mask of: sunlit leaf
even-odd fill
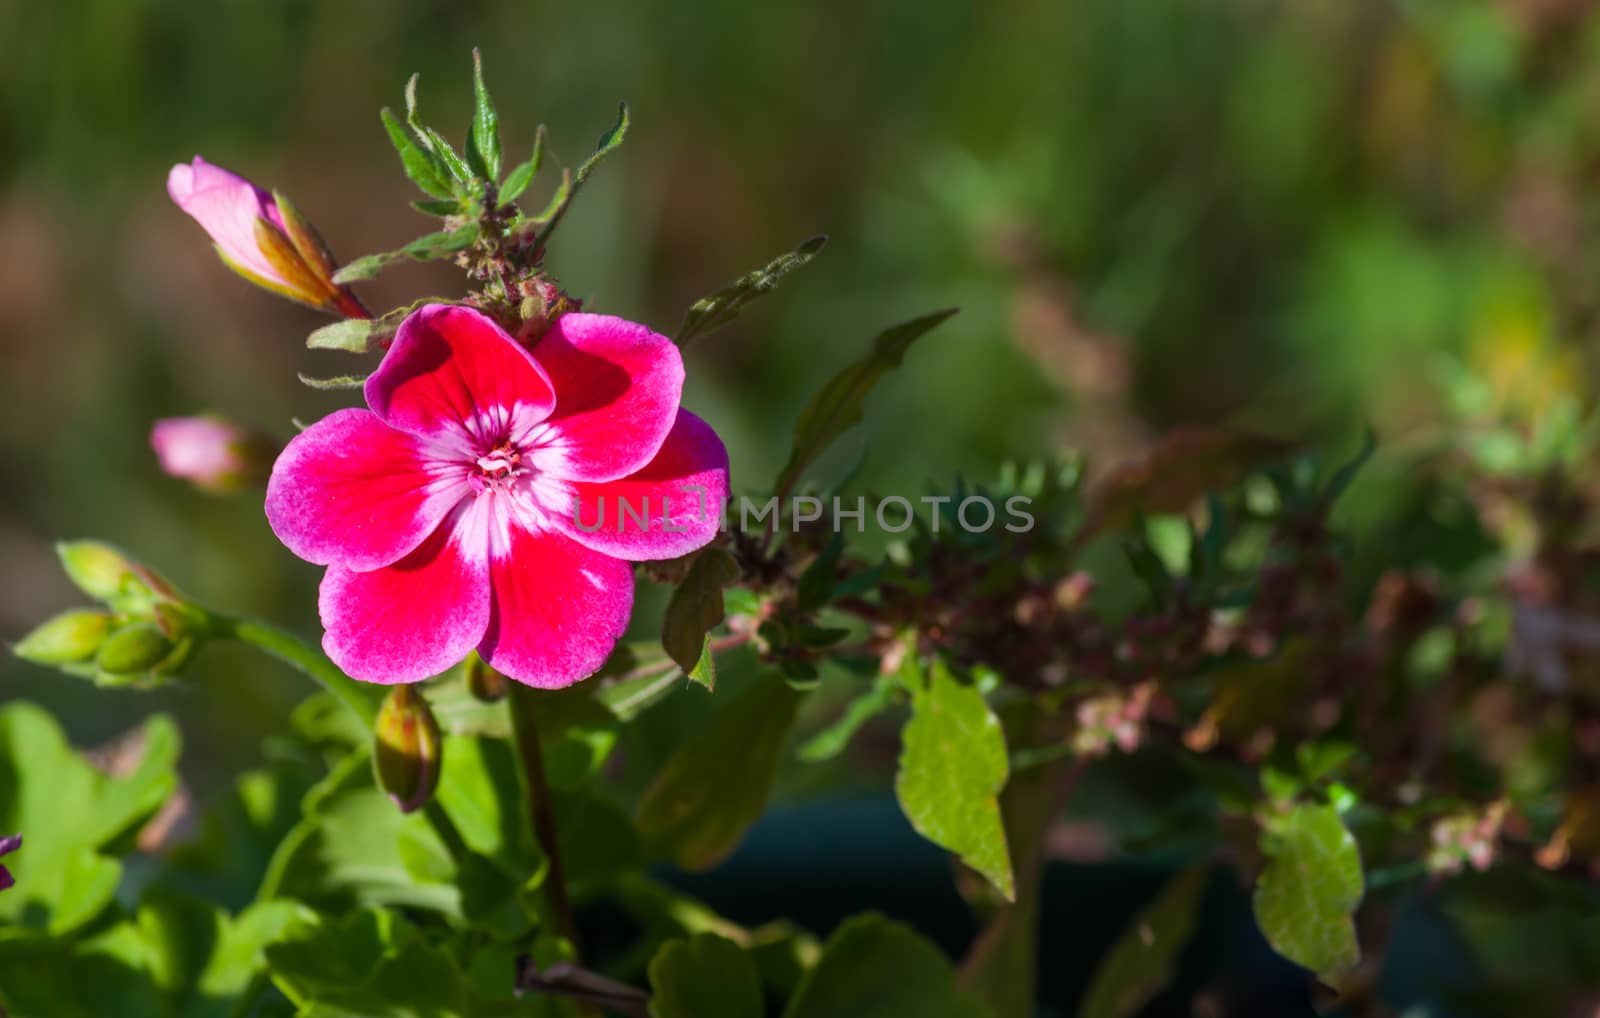
[[[475,48],[473,54],[474,98],[474,113],[466,152],[469,165],[481,179],[491,182],[498,181],[501,162],[501,147],[497,114],[484,80],[481,52]]]
[[[1323,981],[1334,986],[1361,960],[1352,915],[1364,891],[1360,852],[1354,839],[1332,806],[1302,804],[1272,825],[1262,844],[1269,861],[1258,878],[1253,897],[1253,908],[1258,926],[1274,949],[1284,957],[1314,972]]]
[[[908,681],[912,687],[912,715],[902,732],[902,749],[895,781],[896,796],[913,827],[925,837],[959,856],[965,863],[986,877],[1009,901],[1014,895],[1013,871],[997,797],[1007,779],[1009,766],[1004,732],[979,690],[956,681],[942,662],[936,659],[926,682],[908,665]]]

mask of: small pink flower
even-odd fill
[[[159,419],[152,426],[150,440],[162,470],[171,476],[187,480],[203,490],[225,492],[266,480],[277,446],[271,439],[213,415]]]
[[[176,164],[169,172],[167,187],[170,198],[207,231],[224,263],[252,283],[311,306],[353,317],[371,317],[348,290],[331,282],[334,262],[314,229],[290,209],[284,209],[273,195],[244,178],[195,156],[191,164]]]
[[[22,838],[21,833],[6,837],[0,837],[0,856],[4,856],[16,851],[22,845]],[[4,865],[0,865],[0,890],[5,890],[15,885],[15,879]]]
[[[319,601],[326,652],[353,678],[385,683],[418,681],[458,663],[475,647],[492,668],[528,685],[557,689],[597,671],[628,624],[633,599],[631,561],[676,558],[707,544],[716,533],[728,486],[726,449],[709,425],[679,408],[684,369],[675,344],[641,325],[605,315],[570,313],[558,318],[530,353],[489,317],[469,307],[435,304],[410,314],[364,391],[369,408],[338,410],[293,438],[276,463],[267,489],[266,514],[275,533],[298,557],[327,566]]]

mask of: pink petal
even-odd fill
[[[391,425],[428,439],[446,432],[492,444],[509,436],[513,429],[524,432],[546,417],[556,402],[550,380],[528,352],[488,316],[472,308],[434,303],[420,308],[405,319],[381,365],[365,384],[365,395],[370,408]]]
[[[191,165],[177,164],[170,170],[167,185],[169,195],[176,204],[199,223],[229,258],[265,279],[285,285],[285,281],[260,251],[255,239],[255,220],[264,217],[280,229],[284,229],[282,217],[272,196],[246,179],[195,156]]]
[[[495,557],[491,567],[492,613],[479,652],[492,667],[527,685],[549,689],[565,687],[586,678],[600,668],[627,627],[633,599],[632,570],[628,564],[582,546],[550,530],[536,533],[517,526],[510,527],[509,552]]]
[[[276,462],[268,483],[265,508],[270,527],[295,555],[317,564],[336,564],[359,572],[395,563],[422,543],[460,500],[469,494],[464,467],[450,467],[428,462],[419,439],[386,425],[368,410],[353,408],[333,412],[291,440]]]
[[[319,610],[325,631],[323,647],[333,661],[350,676],[366,681],[388,684],[419,681],[443,671],[461,661],[483,637],[490,615],[486,536],[476,506],[466,506],[436,530],[420,547],[396,564],[368,572],[356,572],[339,565],[330,566],[320,587]]]
[[[705,421],[680,409],[675,424],[653,460],[638,472],[616,481],[573,484],[576,502],[570,511],[549,513],[552,523],[575,540],[592,549],[630,561],[667,559],[682,556],[707,544],[717,532],[728,491],[728,456],[722,441]]]
[[[546,424],[550,431],[534,455],[533,465],[558,477],[588,481],[609,481],[632,474],[651,461],[675,422],[685,372],[678,349],[669,339],[637,324],[609,316],[573,312],[560,317],[538,342],[533,354],[553,382],[558,401]]]

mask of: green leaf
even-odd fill
[[[708,654],[708,634],[724,617],[723,587],[737,579],[740,573],[737,563],[727,551],[713,547],[699,553],[681,583],[673,591],[663,616],[662,643],[669,656],[691,677],[701,664],[703,656]]]
[[[636,813],[637,830],[677,864],[689,869],[707,869],[733,851],[747,829],[763,812],[776,770],[779,754],[793,721],[799,697],[783,682],[763,678],[716,712],[704,729],[680,744],[666,762],[660,774],[641,796]]]
[[[363,388],[368,376],[352,374],[320,378],[310,376],[297,372],[297,377],[301,383],[312,389],[322,391],[351,390]]]
[[[355,353],[365,353],[369,347],[369,341],[376,322],[372,319],[353,318],[341,320],[314,330],[307,338],[306,344],[309,349],[326,349],[343,350]]]
[[[437,260],[469,247],[479,238],[479,223],[471,222],[450,231],[439,231],[416,239],[396,250],[367,255],[356,259],[339,269],[334,276],[334,282],[340,284],[374,278],[393,262],[408,258],[417,261]]]
[[[522,194],[536,177],[541,166],[547,131],[541,124],[536,132],[533,152],[530,159],[518,165],[512,169],[499,189],[498,198],[502,204],[510,203]]]
[[[414,209],[424,214],[444,218],[465,213],[470,206],[464,206],[459,199],[443,199],[439,200],[417,200],[410,203]]]
[[[837,374],[812,398],[796,426],[794,448],[774,488],[782,496],[791,490],[806,467],[834,441],[862,419],[865,399],[883,375],[899,365],[910,346],[920,337],[955,314],[957,309],[952,308],[925,315],[892,327],[877,336],[869,353]]]
[[[1269,943],[1280,955],[1314,972],[1324,982],[1334,987],[1361,960],[1352,915],[1363,895],[1363,874],[1358,846],[1333,807],[1303,803],[1271,825],[1262,843],[1269,860],[1256,882],[1252,903],[1256,921]]]
[[[304,817],[281,842],[264,877],[261,898],[290,897],[321,909],[339,910],[362,905],[397,905],[430,910],[454,917],[463,917],[461,888],[450,882],[421,882],[416,877],[419,852],[424,851],[454,872],[448,851],[429,824],[424,813],[402,814],[373,782],[366,747],[351,754],[305,796]],[[399,845],[403,838],[413,842],[403,853]]]
[[[472,175],[465,163],[442,136],[421,122],[417,102],[417,86],[421,75],[413,74],[406,85],[405,94],[407,113],[407,122],[416,138],[439,162],[443,168],[454,180],[464,184],[470,180]]]
[[[490,184],[498,180],[501,162],[501,148],[498,125],[498,118],[489,93],[484,81],[481,52],[475,47],[473,51],[474,79],[474,114],[467,147],[467,159],[475,173]]]
[[[650,984],[654,991],[649,1011],[654,1018],[763,1018],[764,1004],[759,974],[749,954],[730,940],[707,932],[684,940],[669,941],[656,954],[649,966]]]
[[[448,738],[438,795],[439,804],[445,809],[470,848],[516,872],[531,873],[544,865],[524,805],[515,756],[507,741],[498,739],[452,737]]]
[[[543,225],[535,238],[535,248],[544,246],[588,178],[604,158],[620,145],[624,138],[630,121],[627,103],[619,103],[618,121],[599,140],[595,151],[577,170],[568,187],[565,175],[562,186],[547,212],[541,218]]]
[[[122,871],[118,863],[105,854],[109,847],[155,813],[177,786],[178,729],[165,716],[152,717],[135,738],[143,747],[138,765],[124,778],[110,778],[73,752],[53,718],[33,704],[17,702],[0,709],[0,832],[24,834],[23,848],[5,860],[18,884],[0,895],[0,928],[0,939],[39,930],[62,935],[97,917],[111,901]]]
[[[1131,1018],[1166,987],[1175,973],[1180,954],[1194,933],[1198,908],[1207,884],[1208,868],[1199,865],[1177,875],[1133,921],[1099,963],[1076,1013],[1082,1018]]]
[[[728,286],[694,303],[689,310],[675,338],[675,342],[681,347],[730,323],[751,303],[774,290],[783,276],[811,261],[827,242],[827,235],[819,235],[806,241],[793,251],[780,255],[761,268],[745,274]]]
[[[240,999],[250,999],[255,984],[266,977],[265,947],[280,938],[292,926],[310,921],[315,913],[298,903],[289,901],[267,901],[253,904],[233,918],[224,918],[213,948],[195,984],[195,999],[184,1018],[231,1018]]]
[[[978,689],[956,682],[942,661],[935,660],[930,681],[924,684],[911,663],[912,715],[902,733],[902,749],[895,784],[897,798],[914,828],[926,838],[958,855],[964,862],[987,878],[1009,901],[1014,897],[1013,873],[997,797],[1008,777],[1008,760],[1004,732]]]
[[[406,175],[425,193],[439,199],[453,198],[454,190],[445,167],[436,155],[420,145],[410,136],[390,109],[384,108],[380,114],[386,131],[401,160]]]
[[[357,1014],[369,1018],[464,1018],[485,1012],[477,1009],[464,976],[449,956],[431,947],[417,930],[393,912],[363,908],[336,922],[322,917],[297,924],[288,937],[267,947],[265,953],[274,983],[306,1014]]]
[[[988,1012],[976,998],[958,989],[950,962],[934,945],[905,925],[872,913],[845,921],[828,940],[816,965],[803,977],[782,1018],[987,1018]]]
[[[798,751],[799,758],[808,762],[820,762],[830,759],[843,751],[855,734],[864,724],[894,703],[898,686],[892,677],[879,675],[866,692],[852,700],[839,720],[804,743]]]
[[[131,920],[122,920],[81,939],[59,938],[0,939],[0,999],[9,1015],[57,1018],[170,1018],[171,1001],[158,987],[153,969],[159,963],[143,931]]]

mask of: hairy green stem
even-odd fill
[[[255,647],[297,669],[317,683],[370,727],[376,716],[378,704],[372,688],[345,675],[323,652],[292,633],[267,623],[249,619],[238,619],[225,616],[213,616],[211,620],[216,636],[232,639]]]
[[[530,816],[539,845],[546,858],[548,867],[545,884],[549,900],[561,934],[577,949],[577,932],[559,851],[553,805],[545,771],[537,728],[538,691],[516,682],[510,682],[508,706],[518,755],[524,780]]]

